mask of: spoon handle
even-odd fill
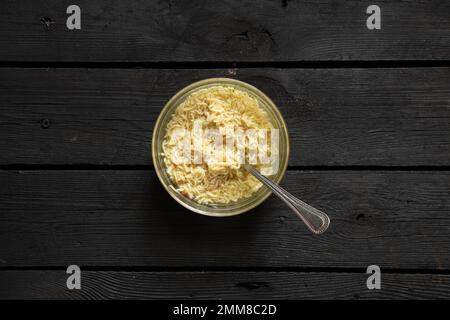
[[[330,223],[329,217],[323,212],[305,203],[294,196],[278,185],[273,182],[257,170],[252,166],[247,164],[244,164],[245,169],[248,171],[267,187],[284,202],[295,212],[312,232],[316,234],[320,234],[326,231]]]

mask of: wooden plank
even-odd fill
[[[66,26],[66,8],[70,4],[56,0],[22,0],[2,2],[0,8],[0,61],[118,61],[149,62],[172,61],[240,61],[377,60],[450,60],[450,4],[445,1],[422,1],[380,0],[382,26],[380,30],[369,30],[366,26],[366,9],[372,3],[355,0],[321,1],[256,1],[252,0],[208,1],[166,1],[134,0],[125,2],[119,1],[76,1],[81,9],[81,30],[69,31]]]
[[[177,70],[157,69],[35,69],[5,68],[0,75],[0,164],[70,164],[151,165],[151,135],[156,118],[167,100],[180,89],[194,81],[210,77],[231,76],[253,84],[268,94],[278,105],[286,119],[291,141],[290,165],[364,165],[401,166],[428,165],[445,166],[450,163],[450,68],[364,69],[243,69],[236,70],[216,69],[201,70],[181,69]]]
[[[211,218],[192,213],[179,205],[164,191],[153,171],[95,171],[1,171],[0,216],[0,267],[66,266],[72,264],[83,266],[133,266],[176,267],[193,266],[204,267],[353,267],[364,268],[371,264],[377,264],[384,268],[449,270],[450,266],[449,246],[450,216],[450,172],[316,171],[288,171],[283,185],[294,194],[329,214],[332,222],[328,231],[320,236],[313,236],[291,211],[279,200],[272,197],[255,210],[239,216],[228,218]]]
[[[33,270],[24,271],[0,271],[0,299],[191,299],[337,299],[450,299],[450,275],[412,274],[396,274],[382,273],[382,290],[368,290],[366,286],[367,275],[363,273],[345,273],[311,272],[307,273],[293,272],[154,272],[81,271],[81,290],[67,290],[66,285],[67,275],[64,270],[39,271]]]

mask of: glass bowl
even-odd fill
[[[288,134],[285,122],[279,110],[270,98],[253,86],[241,81],[227,78],[211,78],[196,82],[184,88],[174,95],[166,104],[162,110],[157,120],[153,131],[152,144],[152,154],[153,162],[157,176],[168,193],[179,203],[190,210],[197,213],[209,216],[222,217],[231,216],[243,213],[257,206],[270,196],[271,191],[263,186],[250,197],[226,204],[200,204],[176,191],[176,185],[174,185],[167,173],[162,153],[163,152],[162,145],[166,131],[167,125],[176,109],[189,95],[198,90],[214,86],[230,86],[245,92],[257,99],[259,105],[267,114],[274,127],[279,129],[279,168],[276,174],[268,177],[276,183],[280,183],[285,173],[287,167],[289,155],[289,141]]]

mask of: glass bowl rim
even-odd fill
[[[171,189],[165,182],[158,167],[156,165],[157,162],[156,155],[157,142],[155,137],[160,130],[161,124],[169,109],[175,101],[193,89],[201,89],[202,86],[215,84],[219,85],[234,85],[237,87],[243,87],[254,94],[260,99],[265,101],[276,115],[277,119],[283,125],[278,129],[282,130],[286,138],[285,148],[286,157],[284,162],[280,164],[280,168],[281,172],[278,178],[275,182],[280,184],[286,172],[288,164],[290,152],[290,144],[288,130],[284,118],[275,103],[264,93],[254,86],[242,81],[230,78],[222,77],[213,77],[194,82],[176,92],[166,103],[160,112],[154,126],[152,136],[152,161],[157,175],[160,182],[173,199],[186,208],[193,212],[207,216],[218,217],[226,217],[233,216],[247,212],[263,203],[272,193],[268,188],[267,193],[256,201],[252,202],[248,205],[237,210],[226,213],[220,213],[210,212],[193,207],[187,203],[176,197]],[[201,206],[207,208],[206,204]]]

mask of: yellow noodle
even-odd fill
[[[192,94],[177,108],[167,126],[166,133],[163,143],[164,159],[168,174],[178,191],[197,202],[203,204],[225,204],[249,197],[261,187],[260,182],[245,170],[235,158],[231,163],[209,164],[205,163],[197,164],[193,163],[185,164],[178,164],[173,158],[173,150],[178,146],[171,140],[175,130],[182,128],[191,131],[195,120],[202,120],[203,129],[207,128],[220,130],[225,145],[225,133],[227,129],[235,130],[239,128],[243,130],[254,129],[269,129],[273,127],[267,115],[258,105],[258,101],[245,92],[232,87],[222,86],[215,86],[200,90]],[[191,152],[195,145],[192,141]],[[248,145],[244,145],[247,151]]]

